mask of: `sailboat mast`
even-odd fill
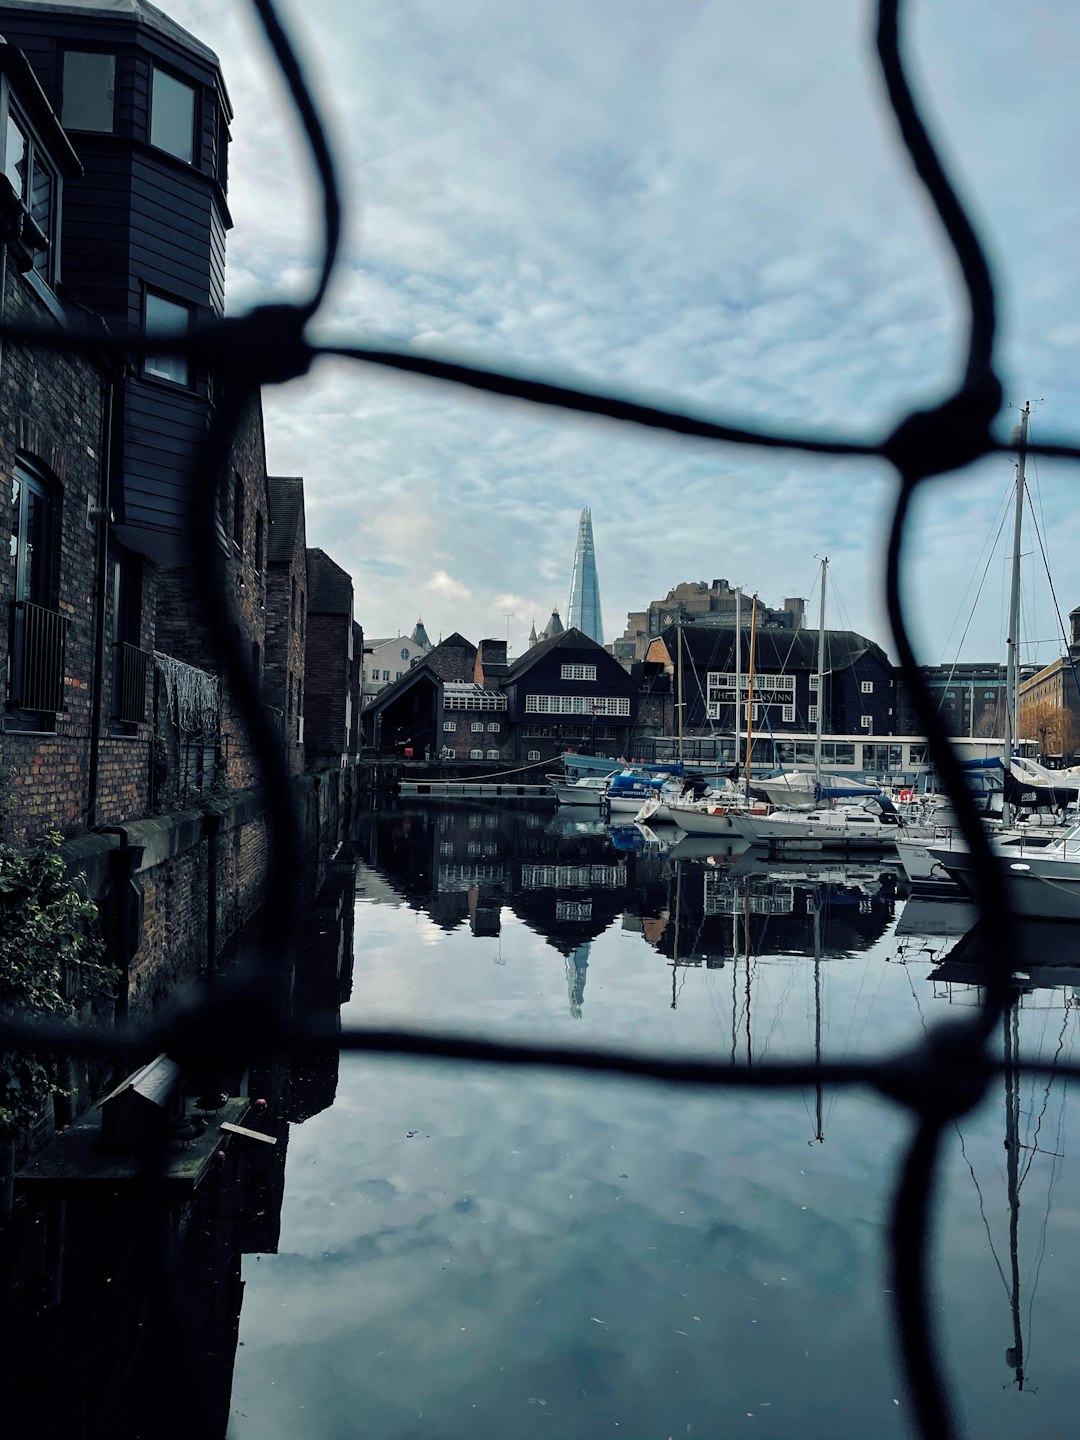
[[[677,623],[677,700],[678,722],[677,730],[678,740],[678,759],[682,762],[684,751],[684,707],[683,684],[683,648],[681,614]]]
[[[1030,414],[1030,402],[1026,402],[1021,414],[1016,480],[1012,573],[1010,593],[1009,628],[1007,642],[1007,664],[1003,762],[1007,778],[1013,749],[1020,738],[1019,711],[1019,648],[1021,541],[1025,479],[1025,463],[1028,421]],[[1012,807],[1008,799],[1003,799],[1003,823],[1008,826],[1012,818]]]
[[[824,708],[824,666],[826,585],[828,558],[823,557],[821,564],[817,666],[817,713],[814,750],[815,780],[815,788],[820,788],[822,743]]]
[[[737,767],[738,761],[741,702],[741,680],[742,676],[741,653],[741,588],[736,588],[735,634],[735,697],[734,756]]]
[[[745,764],[746,790],[747,798],[750,792],[752,742],[752,718],[756,633],[756,616],[757,598],[755,593],[752,603],[750,637],[747,713],[747,734]]]
[[[821,954],[820,905],[823,887],[812,892],[814,907],[814,983],[815,1005],[815,1067],[819,1070],[815,1085],[816,1100],[815,1111],[815,1140],[819,1143],[824,1143],[823,1120],[823,1094],[820,1076],[821,1052],[821,987],[820,976]]]

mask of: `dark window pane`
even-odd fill
[[[145,303],[145,323],[148,334],[183,335],[189,327],[190,313],[187,307],[147,291]],[[182,385],[189,384],[189,365],[186,357],[166,354],[150,354],[144,360],[144,370],[146,374]]]
[[[193,160],[194,113],[195,92],[192,87],[155,68],[153,75],[151,126],[150,143],[189,163]]]
[[[67,52],[64,57],[62,109],[62,123],[68,129],[110,132],[114,130],[115,56],[108,54],[77,52]]]
[[[24,198],[26,193],[27,147],[26,137],[10,113],[7,120],[5,165],[5,174],[15,192],[20,198]]]

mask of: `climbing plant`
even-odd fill
[[[61,853],[62,835],[52,831],[31,847],[20,847],[0,841],[0,1011],[9,1014],[20,1008],[57,1016],[75,1017],[87,1002],[112,993],[119,974],[103,962],[103,945],[96,933],[98,913],[95,905],[83,897],[67,876]],[[0,1051],[0,1135],[11,1137],[34,1120],[56,1076],[52,1058]]]

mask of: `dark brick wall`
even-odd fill
[[[304,511],[301,505],[293,551],[287,564],[274,564],[269,567],[266,580],[264,702],[280,713],[288,773],[292,776],[302,773],[304,766],[304,746],[300,739],[300,717],[304,714],[305,692],[306,578],[306,541]]]
[[[229,612],[226,622],[238,628],[242,654],[249,665],[254,663],[257,648],[261,690],[266,643],[266,539],[268,532],[268,501],[261,403],[256,398],[244,416],[231,449],[222,503],[226,537],[226,590]],[[159,571],[157,615],[157,648],[185,663],[219,676],[224,672],[219,647],[204,619],[204,607],[188,568],[170,568]],[[261,777],[241,710],[226,681],[223,685],[221,724],[224,751],[223,782],[230,791],[257,786]],[[243,488],[239,529],[234,524],[238,479]],[[256,536],[262,515],[262,554],[256,555]]]
[[[54,827],[72,835],[85,827],[92,806],[89,791],[93,682],[97,665],[98,521],[87,526],[87,503],[99,504],[105,377],[97,363],[88,358],[24,346],[6,338],[0,356],[0,524],[10,534],[12,511],[12,479],[16,457],[20,452],[44,472],[53,484],[54,546],[51,602],[67,620],[63,708],[53,733],[28,733],[7,729],[3,737],[3,761],[10,804],[3,831],[20,842]],[[110,739],[113,655],[112,586],[107,584],[100,763],[98,781],[98,821],[107,823],[144,814],[148,801],[150,725],[144,721],[121,739]],[[12,324],[52,325],[50,313],[28,280],[9,263],[4,291],[5,319]],[[0,655],[6,704],[14,577],[6,564],[0,577]],[[154,646],[154,567],[142,566],[139,644],[147,650]],[[120,551],[110,539],[109,561]],[[148,708],[152,676],[148,674],[146,700]]]
[[[307,621],[305,660],[306,683],[305,714],[305,744],[309,768],[316,768],[348,753],[350,722],[348,704],[351,679],[351,659],[352,621],[350,616],[310,614]]]

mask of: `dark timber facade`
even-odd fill
[[[0,32],[27,56],[54,114],[59,117],[84,170],[65,184],[62,230],[64,282],[118,334],[138,329],[178,332],[224,314],[227,156],[231,110],[216,56],[154,7],[136,0],[122,9],[99,4],[0,3]],[[178,357],[164,354],[133,358],[114,403],[112,507],[117,517],[117,538],[130,549],[165,565],[184,563],[192,463],[206,432],[214,396],[211,372]]]

